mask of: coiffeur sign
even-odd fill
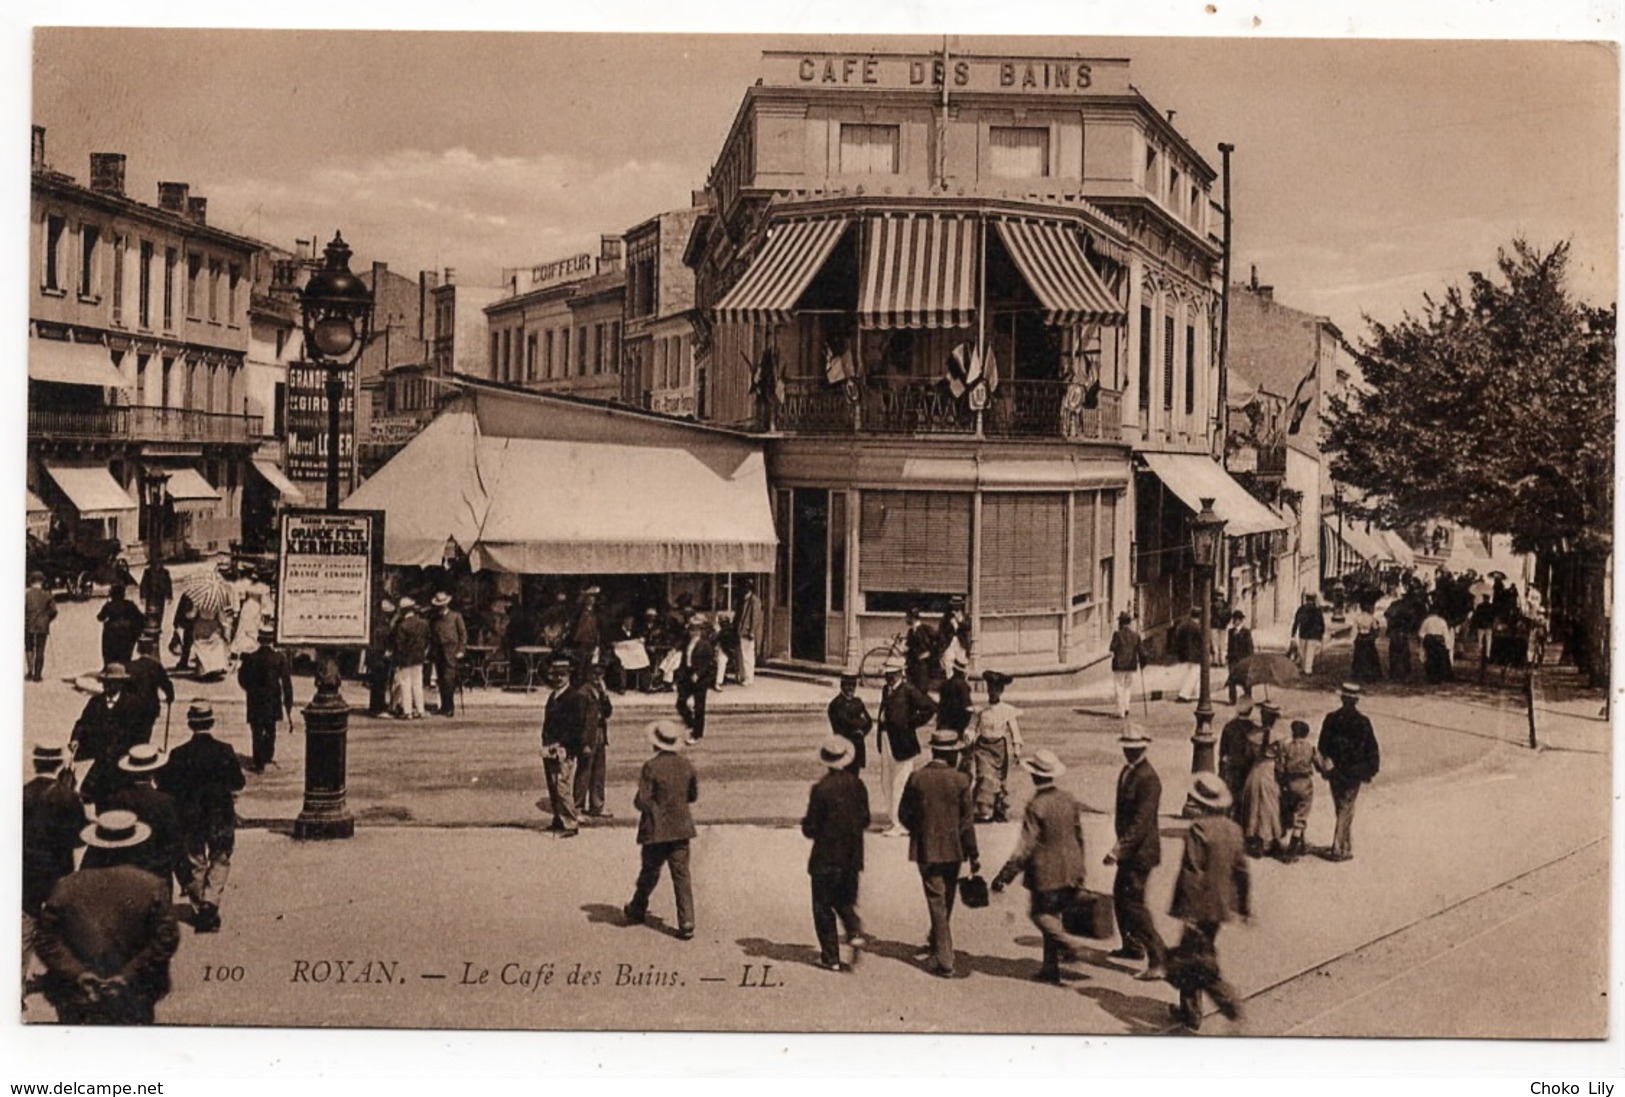
[[[281,534],[280,573],[277,600],[277,636],[279,644],[331,646],[366,646],[371,638],[372,607],[377,604],[376,589],[382,574],[384,514],[380,511],[347,511],[340,514],[294,508],[284,512]]]

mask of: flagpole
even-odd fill
[[[986,370],[986,330],[987,296],[986,274],[987,224],[985,214],[978,218],[979,245],[977,258],[978,262],[977,341],[977,360],[980,364],[981,384],[987,389]],[[984,435],[984,416],[988,401],[984,400],[983,407],[976,412],[976,436],[981,439]],[[991,399],[991,390],[987,390],[987,395]]]

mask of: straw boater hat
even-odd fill
[[[276,626],[274,621],[267,620],[263,620],[258,628],[257,637],[260,641],[275,641],[276,637]]]
[[[1053,780],[1064,774],[1067,768],[1051,750],[1039,749],[1021,760],[1021,765],[1035,778],[1045,780]]]
[[[963,654],[956,653],[952,659],[951,663],[953,670],[962,670],[967,669],[968,663]]]
[[[1254,702],[1251,697],[1244,695],[1236,701],[1236,714],[1244,716],[1250,714],[1254,706]]]
[[[851,671],[844,671],[840,676],[840,684],[845,685],[850,684],[855,685],[859,683],[861,677],[858,673]]]
[[[206,701],[197,701],[192,703],[188,709],[187,718],[188,727],[194,731],[203,731],[212,729],[215,724],[215,718],[211,704]]]
[[[886,659],[882,667],[882,672],[887,675],[900,674],[904,671],[904,663],[894,656]]]
[[[1146,748],[1153,740],[1142,730],[1129,726],[1118,736],[1118,743],[1124,747],[1131,747]]]
[[[676,753],[681,749],[684,743],[685,734],[683,730],[671,721],[661,720],[650,724],[647,729],[647,737],[657,751]]]
[[[399,609],[404,610],[416,609],[416,603],[414,599],[409,596],[403,596],[399,602]]]
[[[688,623],[689,630],[708,628],[710,624],[708,616],[703,613],[695,613]]]
[[[120,760],[118,766],[123,771],[136,774],[153,772],[163,767],[168,757],[155,745],[147,743],[133,745]]]
[[[1362,688],[1358,683],[1348,682],[1343,682],[1340,687],[1340,695],[1346,697],[1360,698],[1363,694]]]
[[[450,605],[452,600],[450,594],[444,591],[440,591],[435,594],[431,600],[430,605],[436,607],[445,607]]]
[[[1213,773],[1201,772],[1194,776],[1189,794],[1190,800],[1213,811],[1223,811],[1230,807],[1232,800],[1232,795],[1223,780]]]
[[[41,744],[34,744],[32,751],[32,764],[36,773],[51,774],[58,772],[68,764],[65,749],[61,746],[48,746]]]
[[[839,736],[832,735],[824,740],[819,750],[819,758],[823,765],[832,770],[844,769],[855,758],[855,749],[851,741]]]
[[[949,751],[961,749],[963,744],[961,733],[950,728],[938,728],[932,731],[929,743],[932,750]]]
[[[81,839],[86,845],[106,849],[116,849],[132,847],[145,841],[151,836],[151,827],[138,819],[134,811],[112,810],[100,814],[95,821],[81,830]]]
[[[121,663],[108,663],[96,678],[100,681],[127,681],[129,677],[125,666]]]

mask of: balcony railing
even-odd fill
[[[818,381],[786,381],[784,402],[775,410],[774,423],[778,430],[796,433],[829,434],[974,434],[978,418],[965,399],[956,399],[939,380],[919,380],[858,382],[854,403],[843,386],[831,386]],[[982,432],[989,437],[1051,438],[1084,441],[1118,441],[1121,436],[1121,400],[1119,392],[1101,390],[1094,408],[1082,407],[1082,389],[1077,389],[1069,407],[1068,394],[1075,387],[1060,381],[1003,381],[983,412]]]
[[[29,409],[28,428],[30,437],[142,442],[248,443],[256,441],[262,430],[263,417],[144,406],[124,406],[73,410]]]

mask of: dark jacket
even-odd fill
[[[1217,752],[1217,765],[1218,773],[1234,794],[1238,794],[1248,768],[1248,737],[1257,727],[1250,717],[1238,716],[1227,722],[1221,732]]]
[[[871,820],[867,789],[859,776],[843,769],[830,771],[812,787],[807,812],[801,823],[802,834],[813,842],[808,864],[809,873],[824,871],[861,871],[864,866],[864,834]]]
[[[1305,603],[1299,607],[1295,614],[1290,635],[1306,640],[1323,640],[1325,633],[1325,618],[1320,606]]]
[[[1176,661],[1183,663],[1200,663],[1202,652],[1207,643],[1201,624],[1196,618],[1186,617],[1175,625],[1172,634],[1170,646]]]
[[[1250,910],[1250,878],[1242,831],[1236,822],[1222,815],[1205,815],[1193,820],[1186,834],[1183,854],[1170,910],[1172,916],[1181,920],[1202,923],[1227,922],[1235,912],[1247,916]]]
[[[391,654],[396,667],[421,665],[426,661],[430,644],[430,630],[428,622],[417,612],[404,614],[393,628],[390,641]]]
[[[1025,886],[1032,891],[1052,891],[1083,886],[1086,870],[1083,830],[1077,801],[1068,793],[1051,785],[1038,787],[1025,809],[1018,845],[995,879],[1006,884],[1022,873]]]
[[[587,743],[589,721],[592,717],[592,699],[581,687],[567,686],[549,697],[545,705],[541,739],[543,747],[560,745],[570,757],[580,756]]]
[[[585,718],[583,744],[585,749],[595,751],[603,749],[607,744],[607,723],[613,712],[613,704],[606,689],[599,686],[584,684],[577,688],[584,694],[583,714]]]
[[[118,864],[133,864],[166,880],[174,876],[184,881],[191,878],[190,864],[186,856],[180,822],[173,798],[150,785],[143,782],[129,784],[108,796],[99,806],[100,811],[121,810],[133,812],[138,819],[151,827],[151,836],[144,842],[128,849],[110,850],[92,846],[85,850],[80,868],[103,868]]]
[[[1347,785],[1367,782],[1378,774],[1380,766],[1380,750],[1370,720],[1356,708],[1345,707],[1331,713],[1324,718],[1317,749],[1329,765],[1328,782]]]
[[[42,907],[35,950],[47,969],[44,991],[51,1002],[82,1002],[82,992],[74,982],[81,973],[90,972],[103,978],[122,976],[130,992],[152,1002],[162,998],[170,988],[169,963],[179,944],[179,934],[167,882],[131,865],[79,871],[60,880]]]
[[[935,726],[961,732],[968,728],[973,714],[972,692],[969,682],[961,675],[956,674],[944,680],[939,689],[939,699]]]
[[[979,858],[974,822],[974,802],[969,777],[946,762],[935,760],[911,774],[904,789],[899,810],[899,820],[909,832],[909,860],[921,864],[956,864],[965,860]]]
[[[22,795],[22,910],[35,915],[57,881],[74,870],[74,853],[80,842],[80,833],[86,823],[83,805],[73,784],[71,770],[64,770],[61,776],[38,776],[24,785]]]
[[[905,637],[905,662],[912,668],[926,663],[937,654],[936,641],[928,627],[922,622],[907,630]]]
[[[1130,867],[1149,869],[1161,862],[1161,842],[1158,826],[1158,816],[1162,789],[1159,777],[1147,758],[1143,757],[1134,764],[1125,766],[1119,777],[1115,806],[1114,827],[1117,841],[1113,852],[1119,862]]]
[[[937,707],[926,694],[906,680],[900,680],[895,686],[888,686],[882,695],[879,706],[880,733],[884,736],[893,758],[900,761],[911,759],[921,753],[917,731],[935,716]]]
[[[173,797],[183,835],[209,835],[223,829],[235,829],[235,814],[233,793],[244,788],[245,780],[235,749],[204,731],[199,731],[172,752],[165,766],[158,773],[158,787]]]
[[[855,752],[852,768],[861,770],[866,764],[866,736],[873,726],[873,720],[863,700],[855,694],[849,698],[838,694],[828,705],[827,716],[831,731],[853,743]]]
[[[697,779],[692,766],[685,757],[675,752],[661,751],[645,762],[640,773],[638,790],[634,799],[634,806],[640,813],[637,835],[638,844],[652,844],[687,840],[695,837],[696,831],[689,805],[697,801]]]
[[[137,741],[136,736],[148,726],[144,721],[140,701],[124,688],[110,707],[105,700],[105,695],[97,695],[88,699],[70,736],[75,744],[74,759],[80,761],[99,758],[115,762]]]
[[[1111,670],[1116,671],[1134,671],[1145,664],[1145,658],[1142,639],[1133,628],[1123,627],[1115,632],[1110,643],[1110,650],[1112,657]]]
[[[468,641],[466,625],[462,616],[457,610],[447,607],[437,612],[430,623],[431,647],[437,657],[455,665],[465,653]]]
[[[139,587],[139,593],[143,600],[167,603],[173,596],[173,583],[168,570],[161,565],[149,565],[144,571]]]
[[[703,691],[714,687],[717,664],[715,648],[711,640],[703,636],[693,643],[691,653],[687,641],[683,642],[681,662],[675,676],[677,683],[685,685],[692,689]]]
[[[1226,648],[1226,663],[1233,666],[1241,660],[1249,657],[1254,654],[1254,644],[1251,630],[1245,626],[1230,628],[1227,633]]]
[[[25,592],[25,617],[24,624],[25,632],[31,635],[48,634],[52,623],[59,613],[53,595],[41,587],[28,587]]]
[[[246,705],[246,718],[251,725],[275,724],[283,718],[284,711],[292,709],[293,697],[290,666],[286,653],[264,644],[244,656],[239,668],[238,683],[245,693]]]
[[[102,659],[104,663],[127,663],[130,659],[140,634],[145,626],[145,617],[140,608],[130,601],[109,599],[100,610],[97,618],[103,625],[101,644]]]
[[[139,704],[143,719],[150,723],[155,721],[161,712],[160,697],[172,704],[176,693],[173,684],[167,671],[157,659],[143,655],[134,659],[128,666],[129,681],[124,691],[133,696]]]

